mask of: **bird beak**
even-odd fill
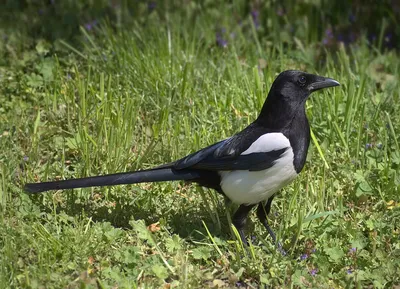
[[[313,83],[311,83],[308,87],[309,91],[312,92],[325,88],[337,86],[341,85],[340,84],[339,82],[335,80],[330,78],[322,77],[318,76]]]

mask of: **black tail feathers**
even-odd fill
[[[25,185],[24,190],[29,193],[40,193],[46,191],[53,190],[66,189],[81,188],[97,186],[106,186],[147,182],[155,182],[179,180],[188,180],[186,181],[194,180],[200,177],[200,172],[193,170],[176,170],[168,167],[166,168],[159,168],[133,172],[121,173],[99,176],[65,180],[60,181],[37,183],[29,183]]]

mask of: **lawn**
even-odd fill
[[[312,8],[306,17],[290,18],[285,11],[276,10],[273,1],[256,11],[247,11],[246,0],[231,5],[206,1],[204,6],[194,1],[165,1],[164,6],[142,1],[134,17],[125,15],[125,5],[114,7],[116,18],[89,19],[76,30],[66,32],[68,27],[46,26],[32,35],[28,26],[4,24],[0,29],[0,143],[0,288],[361,288],[399,288],[400,284],[400,60],[398,51],[385,47],[386,34],[383,28],[372,42],[362,32],[353,43],[337,40],[330,31],[311,26],[318,18]],[[296,181],[280,192],[273,202],[269,221],[289,255],[281,256],[252,212],[247,230],[251,243],[248,253],[232,230],[229,215],[235,210],[217,193],[179,182],[89,188],[28,195],[22,189],[25,183],[137,170],[172,161],[240,131],[255,119],[277,74],[286,69],[298,69],[336,79],[342,86],[312,94],[307,103],[307,112],[312,131],[312,139],[305,168]],[[288,24],[296,20],[295,32]],[[61,34],[48,36],[48,29]]]

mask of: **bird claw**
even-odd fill
[[[281,254],[283,256],[287,256],[288,254],[283,248],[282,244],[279,242],[276,243],[277,249]]]

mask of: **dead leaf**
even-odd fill
[[[88,263],[92,265],[94,264],[95,260],[91,255],[88,259]]]
[[[160,230],[160,226],[158,221],[157,223],[150,224],[147,228],[149,231],[153,233],[158,231]]]
[[[226,286],[225,282],[219,279],[215,279],[214,281],[213,279],[213,287],[220,288],[224,287]]]
[[[395,76],[386,72],[383,64],[375,62],[373,62],[369,65],[368,70],[368,75],[375,81],[379,84],[380,84],[382,88],[386,88],[384,87],[391,84],[394,84],[397,80]]]
[[[263,69],[267,67],[267,61],[264,59],[260,58],[259,60],[258,58],[258,65],[259,69]]]

